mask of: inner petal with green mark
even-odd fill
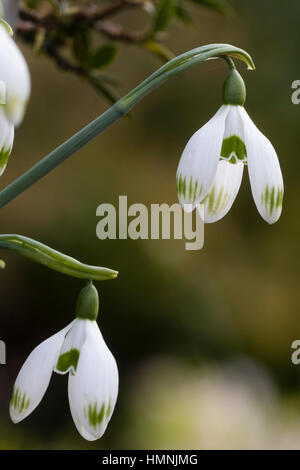
[[[283,197],[283,189],[282,187],[278,188],[275,188],[275,186],[270,187],[267,185],[264,192],[262,192],[261,197],[261,201],[264,206],[265,206],[265,210],[271,215],[272,215],[273,211],[276,210],[280,209],[282,207]]]
[[[25,394],[27,393],[22,393],[18,387],[14,387],[13,392],[12,399],[11,397],[10,405],[14,410],[15,412],[20,414],[25,410],[27,410],[30,404],[30,398]]]
[[[221,151],[221,159],[227,160],[231,163],[235,164],[239,161],[246,163],[247,161],[247,154],[246,147],[244,142],[241,138],[236,135],[232,135],[232,136],[224,138],[223,141]]]
[[[71,370],[75,373],[77,366],[80,354],[79,350],[74,348],[73,348],[68,351],[60,355],[58,359],[56,367],[56,371],[63,372],[61,373],[67,372]]]

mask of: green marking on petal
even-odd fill
[[[2,147],[0,150],[0,175],[5,168],[7,164],[10,154],[11,154],[12,146],[7,149],[8,148]]]
[[[186,177],[183,178],[182,188],[182,192],[184,199],[186,196]]]
[[[223,140],[221,151],[221,157],[227,160],[231,163],[237,163],[238,160],[246,162],[247,157],[247,153],[245,144],[241,138],[236,135],[231,135],[233,136],[228,137]]]
[[[25,408],[26,399],[26,395],[24,394],[23,394],[22,402],[21,403],[19,413],[21,414],[22,412]]]
[[[209,212],[212,212],[215,199],[215,187],[214,185],[209,195],[208,204],[208,208]]]
[[[103,403],[99,412],[98,411],[98,405],[95,401],[94,406],[91,404],[89,404],[88,411],[88,419],[90,426],[96,429],[97,426],[101,424],[105,415],[105,404]]]
[[[222,206],[221,205],[221,210],[224,210],[226,207],[230,199],[230,194],[227,190],[224,195]]]
[[[216,196],[215,190],[215,186],[214,186],[209,194],[204,198],[203,203],[205,203],[207,207],[207,212],[211,214],[211,215],[215,215],[219,210],[224,210],[230,201],[231,195],[231,193],[227,191],[224,194],[224,187],[221,187],[217,195]]]
[[[191,175],[190,179],[189,188],[189,198],[190,202],[192,200],[193,188],[193,179]]]
[[[105,415],[107,420],[108,419],[109,419],[111,412],[112,409],[111,404],[111,399],[109,399],[109,401],[106,411]]]
[[[176,179],[177,189],[178,196],[182,195],[181,194],[181,175],[182,174],[178,175]]]
[[[278,209],[282,207],[283,197],[283,188],[278,188],[277,191],[274,185],[270,189],[268,185],[267,185],[264,192],[261,195],[261,203],[264,204],[266,210],[271,216],[274,209]]]
[[[181,192],[181,174],[177,176],[176,180],[177,190],[178,196],[180,196]]]
[[[272,214],[274,208],[275,202],[275,188],[273,185],[270,195],[270,214]]]
[[[199,184],[198,180],[194,179],[193,180],[193,176],[188,177],[181,174],[179,174],[176,178],[177,192],[179,197],[181,197],[185,199],[188,198],[189,202],[191,203],[195,202],[195,200],[200,198],[203,190],[203,185],[202,183],[199,189]]]
[[[218,210],[221,203],[223,192],[224,188],[222,186],[221,188],[218,195],[215,207],[214,208],[214,212],[215,214]]]
[[[265,191],[264,197],[265,209],[268,210],[269,196],[269,188],[267,184]]]
[[[18,413],[21,414],[24,410],[28,409],[30,403],[30,399],[26,394],[21,392],[18,387],[14,387],[12,397],[10,402],[10,406]]]
[[[56,366],[56,370],[63,372],[67,372],[69,369],[73,367],[74,371],[76,370],[80,354],[79,350],[78,350],[74,348],[71,349],[65,353],[59,356],[58,361]]]
[[[195,201],[197,196],[198,180],[196,180],[194,188],[193,198],[193,202]]]
[[[276,201],[276,209],[280,208],[282,207],[283,197],[283,188],[279,189],[278,189]]]

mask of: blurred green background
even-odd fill
[[[15,426],[9,420],[8,407],[14,380],[26,357],[37,344],[66,325],[72,318],[77,294],[82,283],[49,270],[11,253],[1,253],[8,266],[0,275],[1,320],[0,337],[7,345],[7,366],[0,366],[0,449],[129,449],[300,448],[300,396],[299,367],[291,364],[291,342],[300,337],[299,306],[300,259],[298,210],[300,199],[299,187],[300,107],[291,103],[291,82],[299,78],[299,0],[290,0],[288,7],[278,0],[244,2],[236,0],[231,2],[236,12],[235,17],[225,18],[209,10],[195,10],[196,26],[187,31],[177,24],[170,26],[166,44],[177,53],[208,43],[227,42],[245,49],[253,56],[257,69],[248,73],[243,64],[238,64],[247,85],[247,111],[264,134],[268,136],[278,152],[285,182],[285,196],[282,217],[275,226],[268,226],[260,217],[253,202],[246,171],[240,192],[230,213],[220,222],[205,227],[205,246],[200,252],[185,252],[183,241],[111,240],[101,241],[96,238],[96,207],[103,202],[117,203],[119,195],[127,195],[129,204],[140,202],[146,204],[177,201],[175,175],[181,152],[189,137],[214,114],[221,103],[221,87],[228,66],[220,60],[208,62],[167,83],[136,107],[129,117],[120,121],[20,197],[1,210],[1,231],[8,233],[20,233],[38,239],[87,263],[103,265],[119,270],[120,274],[117,280],[97,284],[101,303],[99,322],[103,334],[119,365],[120,377],[120,394],[113,418],[103,438],[93,443],[85,442],[76,431],[68,407],[66,377],[54,376],[42,403],[28,419]],[[107,103],[78,78],[55,69],[52,63],[22,46],[31,70],[33,90],[25,121],[17,132],[12,156],[1,182],[2,188],[63,141],[106,109]],[[122,47],[112,70],[122,80],[121,95],[132,88],[161,64],[138,47]],[[143,20],[131,12],[129,22]]]

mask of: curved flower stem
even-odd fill
[[[135,88],[118,101],[109,109],[58,147],[47,156],[41,160],[30,169],[0,192],[0,207],[4,206],[13,199],[56,167],[121,117],[128,113],[136,103],[163,83],[170,77],[178,75],[191,68],[199,63],[209,59],[231,56],[239,59],[245,62],[249,69],[255,69],[254,64],[249,54],[245,51],[234,46],[226,44],[211,44],[196,48],[174,58],[165,64]]]
[[[4,234],[0,236],[0,249],[6,249],[14,251],[30,259],[59,272],[78,278],[92,280],[105,280],[117,278],[118,272],[107,268],[87,265],[80,262],[73,258],[66,255],[30,238],[14,234]]]
[[[230,57],[226,56],[224,56],[224,58],[228,65],[231,70],[236,69],[235,65],[233,61]]]

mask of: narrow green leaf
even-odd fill
[[[6,234],[4,235],[0,235],[0,249],[6,249],[14,251],[21,255],[41,264],[49,268],[73,277],[90,280],[105,280],[117,278],[118,272],[107,268],[89,265],[82,263],[71,257],[55,250],[37,241],[21,235],[11,234]]]

